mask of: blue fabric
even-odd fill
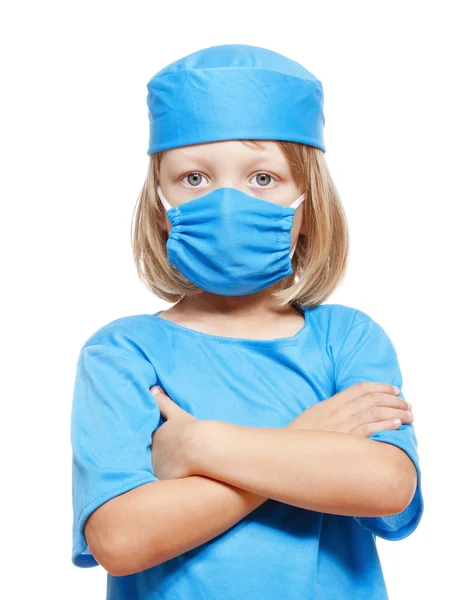
[[[266,48],[242,44],[225,44],[201,49],[177,60],[162,69],[151,78],[147,85],[147,100],[149,124],[149,145],[147,154],[176,147],[208,142],[236,139],[257,139],[294,141],[314,146],[326,151],[323,139],[324,118],[323,109],[324,96],[321,82],[310,72],[297,62]]]
[[[296,208],[263,200],[231,187],[221,187],[204,195],[168,209],[167,214],[172,227],[166,245],[169,262],[189,280],[202,289],[214,294],[241,296],[257,292],[279,281],[293,272],[291,257],[291,231]],[[304,200],[302,195],[298,200]]]
[[[304,309],[305,325],[292,337],[261,340],[216,336],[195,331],[150,313],[123,317],[104,325],[88,338],[80,351],[74,390],[71,425],[73,492],[73,565],[90,568],[97,564],[87,545],[83,531],[84,522],[95,509],[112,498],[145,483],[158,480],[153,473],[150,447],[152,434],[162,422],[157,403],[148,388],[160,384],[174,401],[199,419],[212,419],[256,427],[283,427],[305,409],[364,379],[402,386],[402,378],[394,346],[385,331],[364,312],[339,304],[324,304],[312,309]],[[376,546],[377,537],[398,541],[414,532],[423,514],[420,467],[413,424],[373,435],[372,439],[398,446],[408,454],[417,468],[418,488],[408,508],[400,514],[383,517],[350,517],[305,510],[270,499],[222,534],[195,549],[142,572],[122,577],[107,574],[107,595],[108,599],[213,600],[355,600],[383,600],[388,597]]]

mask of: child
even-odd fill
[[[102,326],[83,343],[78,360],[71,419],[73,458],[73,564],[80,567],[103,566],[107,571],[107,599],[216,600],[382,600],[388,597],[376,546],[376,537],[397,541],[410,535],[422,519],[423,501],[417,442],[408,405],[400,391],[402,378],[395,349],[384,329],[363,311],[339,304],[323,304],[343,278],[349,250],[344,210],[325,163],[323,93],[320,81],[295,61],[261,47],[233,44],[202,49],[171,64],[149,80],[147,99],[150,125],[149,172],[139,200],[134,232],[134,254],[140,277],[157,296],[175,304],[168,310],[122,317]],[[164,391],[155,396],[155,385]]]

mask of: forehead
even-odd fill
[[[267,163],[286,167],[286,160],[277,143],[273,141],[259,140],[258,145],[251,140],[226,140],[215,142],[205,143],[174,148],[164,151],[162,158],[163,162],[170,165],[178,163],[189,162],[198,162],[202,164],[219,166],[231,161],[243,164],[251,164],[258,161],[260,164]]]

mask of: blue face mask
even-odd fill
[[[166,246],[169,262],[190,281],[203,290],[220,295],[238,296],[256,293],[293,273],[291,258],[296,246],[290,249],[293,218],[297,208],[304,199],[304,193],[289,206],[283,206],[251,196],[237,189],[229,187],[218,188],[205,195],[173,207],[166,201],[158,185],[157,190],[172,226]]]

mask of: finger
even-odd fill
[[[411,410],[411,406],[405,399],[393,394],[381,392],[371,392],[364,395],[357,399],[353,404],[358,406],[358,411],[365,407],[367,408],[374,407],[387,407],[405,410]],[[380,419],[374,419],[375,421]]]
[[[161,416],[168,420],[169,416],[169,408],[171,400],[165,392],[160,386],[155,385],[150,388],[151,392],[155,398],[156,402],[160,411]]]
[[[151,387],[150,390],[154,396],[156,396],[161,394],[165,394],[165,391],[160,387],[161,386],[155,385]]]
[[[400,409],[390,408],[382,406],[377,406],[369,408],[363,418],[365,419],[367,423],[379,422],[384,421],[388,421],[392,419],[399,418],[402,423],[411,423],[414,417],[411,411]]]
[[[152,393],[156,400],[161,414],[164,418],[168,420],[169,416],[170,406],[171,400],[169,397],[161,387],[157,385],[155,385],[150,388],[151,393]]]
[[[350,433],[354,435],[358,435],[362,437],[369,437],[375,433],[385,430],[395,430],[400,428],[402,424],[400,419],[396,418],[377,422],[363,424],[351,431]]]
[[[151,390],[156,399],[158,403],[161,414],[168,420],[175,414],[175,417],[189,415],[185,410],[172,400],[160,386],[153,386]]]
[[[388,421],[395,418],[399,418],[404,423],[409,423],[413,421],[413,416],[411,412],[404,409],[395,408],[378,405],[371,405],[360,410],[356,413],[348,416],[343,420],[348,428],[353,431],[359,427],[379,422]],[[355,405],[359,403],[356,401]]]
[[[373,393],[383,393],[390,394],[396,397],[400,392],[399,388],[390,384],[378,382],[367,381],[363,381],[348,388],[335,395],[340,396],[343,401],[351,401],[368,394]]]

